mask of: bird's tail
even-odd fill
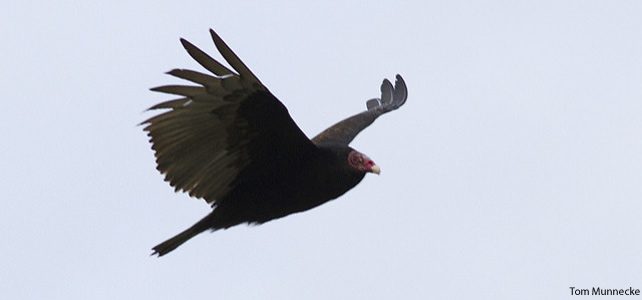
[[[172,251],[190,239],[204,231],[210,228],[214,229],[212,225],[213,214],[212,213],[205,217],[189,228],[180,233],[173,237],[159,244],[152,248],[154,252],[150,255],[155,255],[162,256]]]

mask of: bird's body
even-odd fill
[[[216,47],[239,75],[234,73],[185,40],[181,40],[190,55],[215,76],[188,70],[176,69],[169,74],[197,83],[202,86],[162,86],[152,90],[183,96],[181,98],[161,103],[150,109],[171,109],[144,122],[156,154],[158,168],[175,189],[186,191],[192,196],[204,199],[215,208],[211,213],[183,232],[152,248],[161,257],[202,231],[228,228],[243,223],[259,224],[291,214],[308,210],[340,196],[358,184],[368,172],[379,173],[379,167],[365,155],[349,147],[349,142],[380,115],[401,106],[406,100],[406,87],[399,75],[395,87],[385,79],[382,88],[382,98],[368,101],[368,110],[335,124],[310,141],[294,122],[283,104],[271,94],[216,34],[211,31]]]
[[[342,164],[351,148],[337,148],[319,147],[319,149],[310,153],[308,157],[304,157],[299,161],[293,160],[274,169],[284,171],[259,176],[251,172],[252,176],[241,176],[237,184],[227,197],[222,198],[216,209],[221,211],[222,215],[232,215],[237,217],[224,227],[229,227],[243,222],[254,223],[262,223],[294,213],[308,210],[340,196],[360,182],[366,174],[348,169]],[[323,170],[320,172],[306,172],[306,170]]]

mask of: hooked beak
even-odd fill
[[[374,173],[378,175],[380,174],[381,170],[379,166],[377,165],[373,165],[370,170],[370,172]]]

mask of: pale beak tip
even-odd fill
[[[373,165],[371,168],[370,172],[371,170],[371,172],[376,174],[379,175],[381,171],[380,167],[376,165]]]

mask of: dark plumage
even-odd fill
[[[222,229],[243,223],[259,224],[294,213],[310,209],[342,195],[360,182],[367,172],[379,173],[379,167],[366,156],[348,146],[355,136],[382,114],[398,108],[405,103],[407,96],[406,85],[398,74],[394,86],[385,78],[381,87],[382,97],[367,101],[367,110],[337,123],[310,140],[293,121],[286,108],[258,79],[232,51],[214,31],[210,30],[216,48],[235,71],[230,70],[187,41],[180,39],[189,55],[212,74],[207,74],[178,68],[167,73],[192,82],[198,85],[170,85],[158,87],[151,90],[176,95],[181,98],[157,104],[149,109],[170,109],[143,122],[150,138],[159,170],[176,190],[188,192],[190,196],[205,199],[213,208],[212,212],[188,229],[153,248],[154,254],[165,255],[202,231]]]

